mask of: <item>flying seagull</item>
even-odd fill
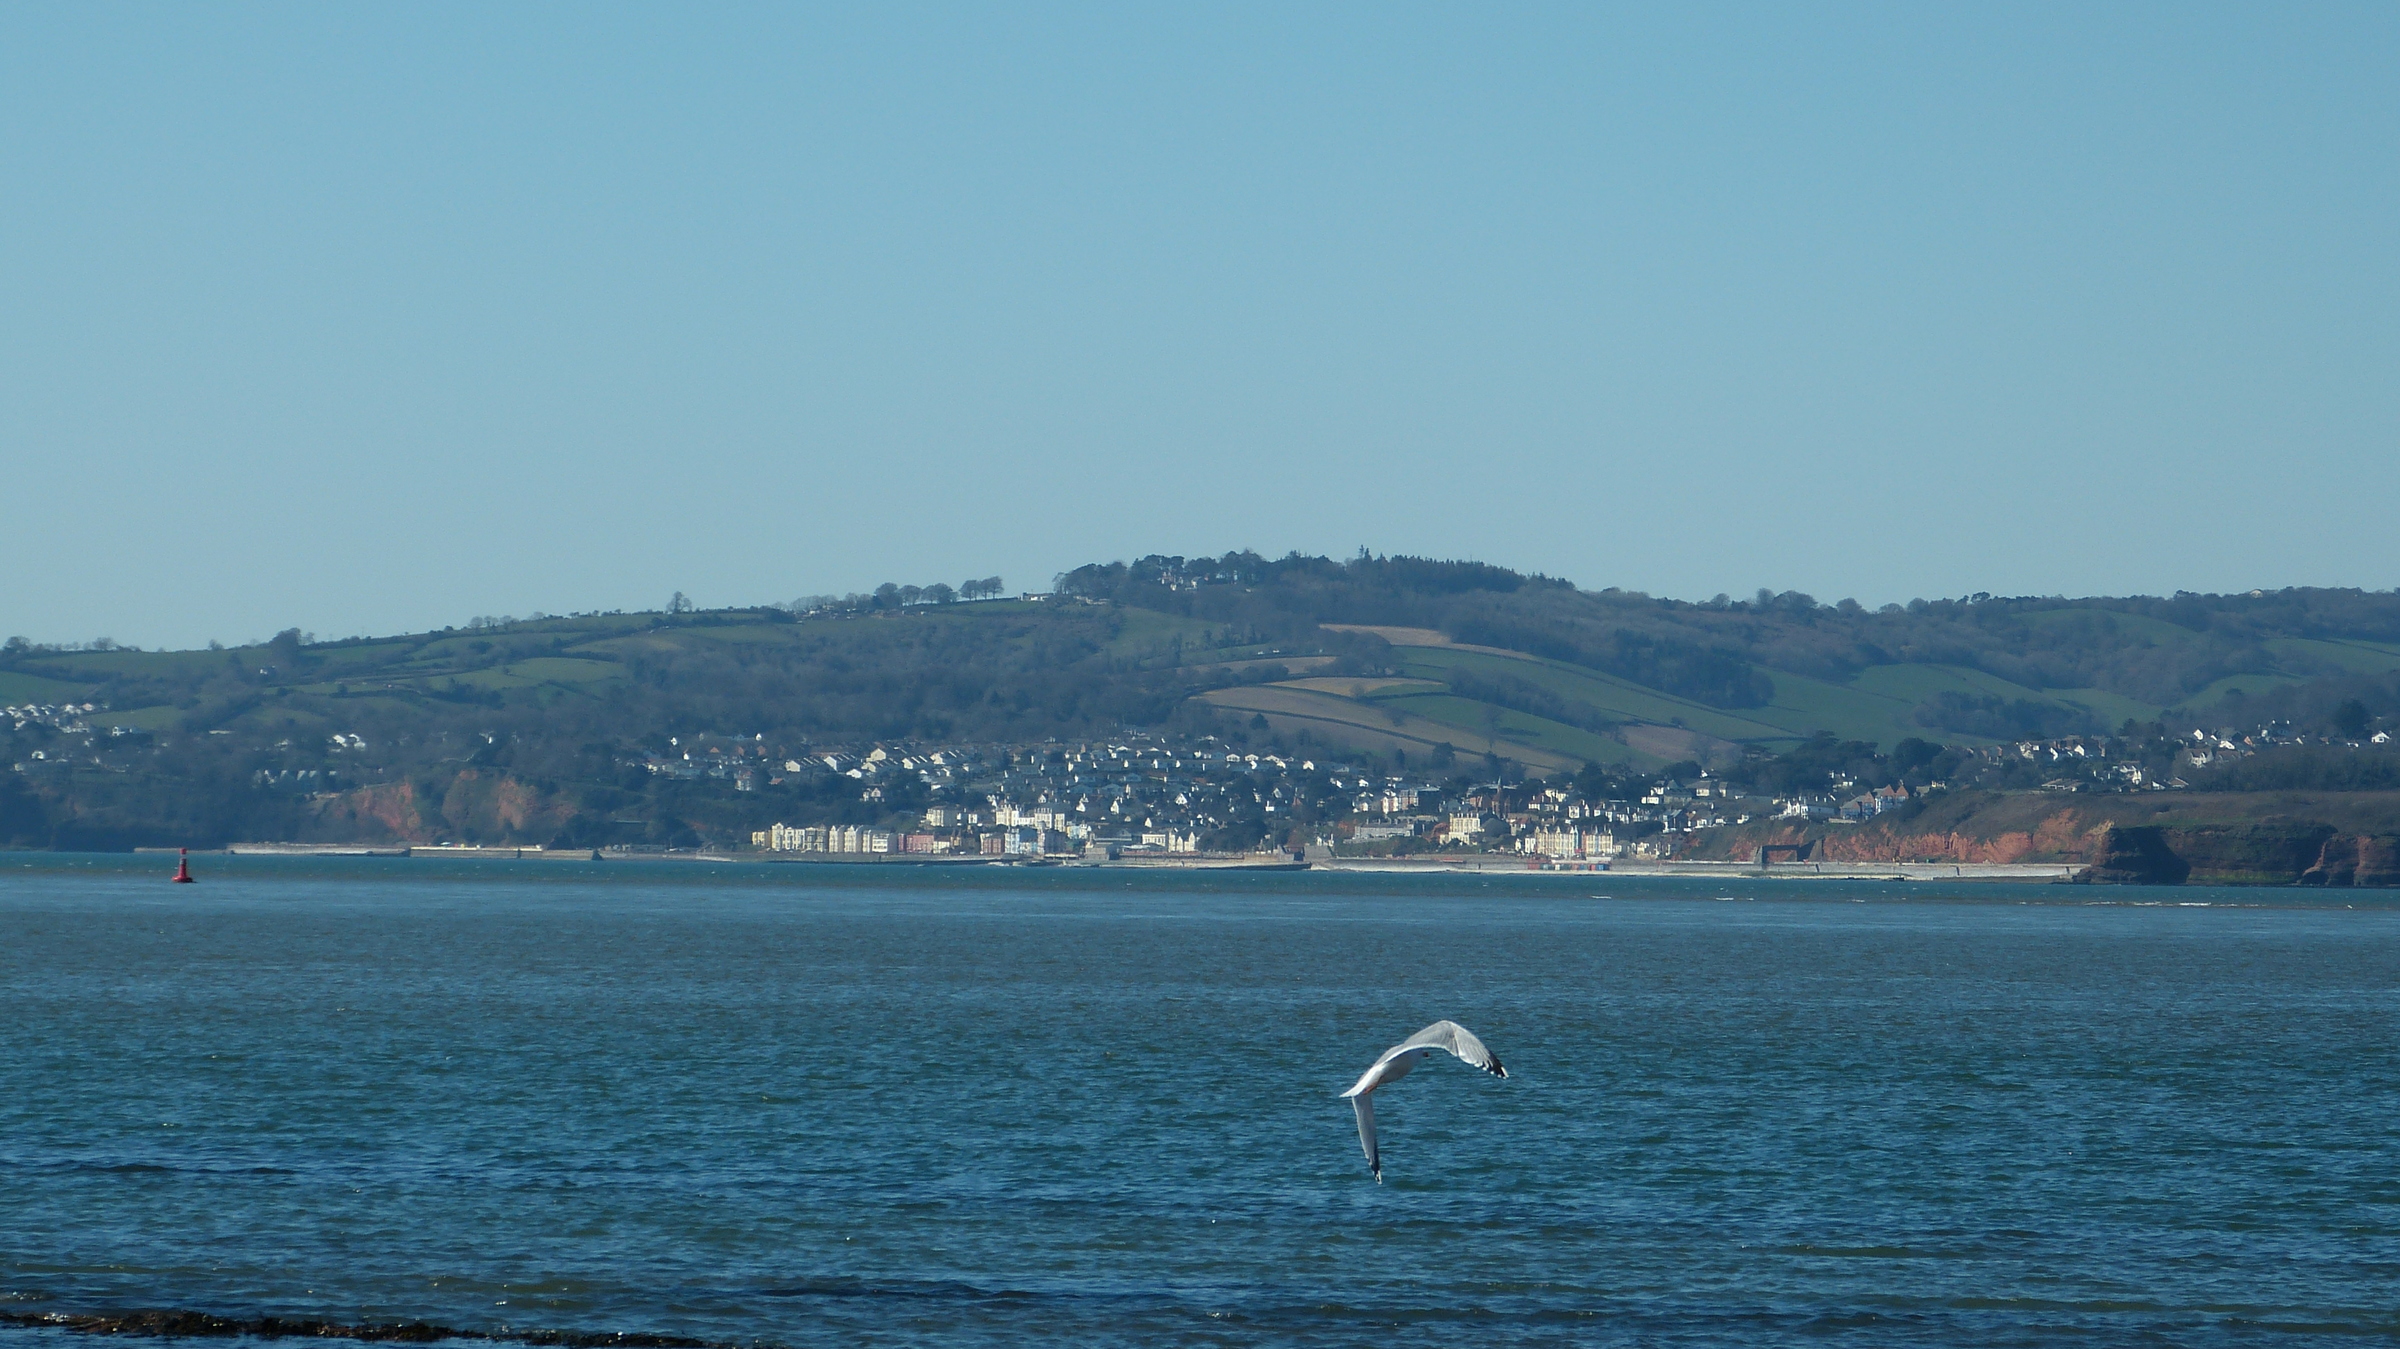
[[[1371,1097],[1374,1090],[1405,1077],[1436,1049],[1449,1052],[1469,1064],[1504,1080],[1508,1075],[1503,1065],[1472,1032],[1452,1021],[1440,1020],[1384,1052],[1342,1097],[1353,1100],[1362,1146],[1375,1179],[1380,1183],[1381,1169]]]

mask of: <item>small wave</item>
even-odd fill
[[[924,1281],[879,1281],[823,1279],[761,1290],[764,1296],[793,1298],[862,1299],[881,1298],[968,1302],[1030,1301],[1042,1298],[1042,1294],[1020,1289],[986,1289],[961,1281],[938,1280]]]
[[[1892,1259],[1905,1260],[1955,1258],[1959,1252],[1894,1245],[1832,1246],[1809,1244],[1793,1244],[1773,1248],[1777,1253],[1794,1255],[1868,1259]]]
[[[83,1158],[55,1158],[51,1159],[0,1159],[0,1169],[41,1170],[123,1175],[174,1174],[210,1175],[298,1175],[294,1168],[263,1164],[167,1163],[131,1160],[106,1160]]]

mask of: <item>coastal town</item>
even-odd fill
[[[607,832],[577,834],[527,823],[499,833],[389,825],[342,843],[298,833],[244,848],[408,848],[439,855],[740,856],[779,861],[913,861],[1159,865],[1443,864],[1585,868],[1717,858],[1839,855],[1844,831],[1863,825],[1902,826],[1947,794],[2206,796],[2208,780],[2262,754],[2374,752],[2390,746],[2390,732],[2355,723],[2351,734],[2279,720],[2247,726],[2128,724],[2121,735],[2076,734],[1971,745],[1905,739],[1890,747],[1821,735],[1779,748],[1722,746],[1707,762],[1585,764],[1580,771],[1540,774],[1513,760],[1440,748],[1411,759],[1234,724],[1204,735],[1126,729],[1109,738],[1021,743],[819,742],[758,732],[674,734],[605,751]],[[438,799],[406,766],[410,754],[469,764],[454,783],[479,782],[477,763],[505,762],[524,732],[480,731],[421,744],[337,727],[308,739],[289,733],[251,752],[212,729],[197,739],[236,754],[248,789],[289,800],[311,820],[342,802]],[[159,737],[94,700],[0,706],[15,781],[34,788],[73,773],[127,776],[160,751]],[[662,829],[658,805],[710,824]],[[458,785],[439,805],[456,815]]]
[[[2400,597],[2337,590],[2076,600],[1971,596],[1870,610],[1790,592],[1678,602],[1469,562],[1361,554],[1356,557],[1154,556],[1082,567],[1009,597],[996,577],[712,610],[678,595],[663,609],[499,618],[411,634],[318,641],[297,627],[241,647],[145,652],[111,641],[0,644],[0,846],[92,851],[240,843],[637,856],[1196,865],[1237,859],[1472,866],[1713,862],[1791,852],[1871,861],[2094,856],[2110,827],[2214,830],[2264,812],[2289,836],[2271,859],[2226,874],[2307,875],[2328,831],[2352,839],[2399,833],[2384,798],[2400,785]]]
[[[1487,771],[1393,772],[1390,764],[1351,756],[1249,751],[1208,736],[1189,743],[1141,735],[1084,743],[1007,747],[870,747],[772,759],[752,740],[703,736],[627,763],[659,776],[720,781],[736,793],[760,793],[807,781],[821,801],[829,784],[847,782],[861,804],[919,803],[865,823],[775,818],[749,833],[749,851],[794,859],[989,858],[1113,861],[1280,853],[1296,859],[1447,857],[1501,854],[1560,864],[1673,859],[1690,854],[1709,832],[1761,822],[1838,828],[1917,808],[1955,786],[1995,784],[2066,793],[2169,792],[2190,786],[2181,773],[2313,739],[2355,748],[2389,743],[2387,732],[2339,743],[2274,724],[2251,728],[2196,729],[2164,741],[2080,735],[1943,751],[1912,766],[1875,772],[1827,768],[1809,782],[1769,789],[1752,775],[1684,763],[1650,775],[1592,770],[1571,777],[1531,778],[1498,761],[1474,766]]]

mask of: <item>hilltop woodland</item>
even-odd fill
[[[1048,596],[1001,599],[999,578],[744,609],[696,611],[679,597],[662,611],[503,619],[408,636],[318,642],[295,630],[253,646],[151,653],[100,641],[64,649],[11,638],[1,654],[1,846],[81,848],[277,839],[694,844],[740,839],[769,820],[860,822],[904,817],[927,802],[922,787],[899,782],[871,801],[815,756],[884,746],[1042,747],[1124,737],[1291,750],[1391,774],[1553,777],[1602,793],[1674,769],[1794,791],[1815,783],[1957,779],[1973,770],[1993,792],[2040,790],[2047,772],[1974,753],[2017,742],[2091,736],[2195,790],[2375,792],[2400,786],[2386,755],[2344,748],[2400,716],[2400,595],[2347,589],[2084,599],[1973,596],[1870,609],[1789,592],[1685,603],[1465,562],[1365,555],[1346,560],[1237,554],[1089,565],[1060,577]],[[2191,730],[2269,727],[2327,742],[2178,770],[2176,748]],[[737,772],[660,771],[688,761]]]

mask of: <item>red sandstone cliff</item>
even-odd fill
[[[1955,861],[1972,863],[2075,862],[2089,864],[2097,879],[2165,883],[2400,885],[2400,794],[2229,794],[2159,793],[2140,795],[1989,794],[1968,792],[1937,796],[1920,807],[1856,824],[1762,822],[1698,837],[1691,856],[1735,860],[1751,858],[1761,845],[1809,845],[1812,856],[1839,862]]]

